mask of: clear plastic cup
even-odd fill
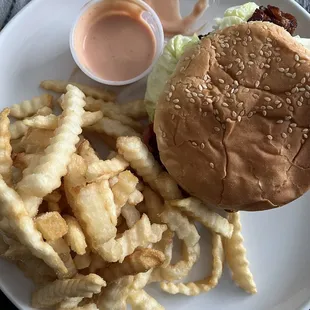
[[[120,81],[106,80],[98,76],[93,72],[86,67],[80,60],[75,49],[74,43],[75,33],[78,24],[80,20],[84,13],[94,5],[103,2],[110,0],[91,0],[85,5],[83,7],[80,13],[76,19],[72,27],[70,34],[70,49],[73,57],[76,63],[81,70],[89,77],[94,80],[103,84],[116,86],[127,85],[135,82],[143,78],[149,74],[153,66],[156,62],[162,53],[164,45],[164,33],[162,25],[160,20],[158,16],[152,8],[142,0],[133,0],[137,3],[145,10],[142,14],[142,17],[149,26],[153,33],[155,40],[156,44],[155,48],[156,48],[154,57],[151,65],[143,72],[137,76],[131,79],[127,80]]]

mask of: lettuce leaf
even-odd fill
[[[178,62],[181,57],[184,53],[186,48],[198,44],[199,40],[198,36],[196,35],[189,37],[187,36],[177,35],[170,40],[166,45],[164,49],[163,53],[158,60],[148,78],[147,82],[147,86],[145,98],[147,100],[146,109],[149,115],[150,120],[153,121],[155,112],[156,105],[168,79],[174,72],[176,68]]]
[[[216,18],[215,21],[217,25],[214,29],[223,29],[230,26],[247,22],[248,19],[252,16],[255,11],[259,7],[256,3],[252,2],[247,3],[239,6],[235,6],[227,9],[224,14],[224,18]]]

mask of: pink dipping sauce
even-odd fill
[[[78,57],[81,63],[91,72],[104,80],[117,81],[122,81],[129,80],[139,75],[149,68],[155,55],[156,47],[156,42],[151,27],[142,19],[143,8],[133,1],[112,0],[100,2],[90,7],[81,17],[76,27],[74,39],[74,46]]]

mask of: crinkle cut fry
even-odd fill
[[[174,207],[176,207],[185,212],[191,217],[200,222],[205,226],[215,232],[227,238],[231,238],[233,231],[233,225],[228,222],[227,219],[216,213],[209,210],[207,206],[203,204],[199,199],[191,197],[180,200],[175,200],[169,201],[169,204]]]
[[[98,301],[98,306],[100,310],[126,310],[127,308],[126,300],[130,291],[130,287],[132,283],[133,279],[133,276],[128,276],[123,278],[122,278],[115,282],[110,283],[107,287],[103,289]]]
[[[36,113],[40,108],[45,107],[51,107],[53,98],[51,95],[47,94],[43,94],[43,95],[36,97],[32,98],[31,100],[27,100],[22,102],[18,104],[14,104],[10,109],[11,111],[10,115],[16,118],[21,119],[32,115]]]
[[[84,140],[79,146],[77,150],[78,155],[79,155],[84,159],[86,164],[89,165],[92,163],[100,160],[94,149],[93,149],[88,140]]]
[[[120,122],[120,121],[112,119],[105,117],[104,117],[95,124],[86,128],[90,130],[90,131],[94,131],[100,133],[116,138],[123,136],[141,136],[140,134],[131,127]]]
[[[222,239],[220,235],[212,233],[212,244],[213,248],[212,249],[213,263],[211,276],[199,281],[186,283],[161,282],[161,289],[168,293],[173,294],[182,294],[190,296],[194,296],[199,294],[203,292],[207,292],[216,287],[221,276],[222,276],[224,259],[224,252],[223,248]]]
[[[111,239],[101,246],[98,252],[106,261],[110,262],[123,261],[125,257],[133,253],[137,247],[145,247],[152,243],[157,243],[162,237],[163,232],[167,229],[166,225],[151,224],[147,216],[144,214],[138,222],[130,229],[125,231],[120,238],[116,239]]]
[[[50,193],[61,185],[61,177],[67,173],[67,166],[70,162],[71,156],[76,150],[75,146],[79,139],[79,135],[82,131],[81,127],[82,117],[84,111],[83,107],[85,106],[84,95],[78,88],[68,85],[65,97],[65,109],[63,112],[59,126],[55,131],[54,137],[50,141],[50,145],[45,149],[44,154],[40,159],[38,166],[34,169],[32,174],[26,176],[18,183],[17,188],[18,192],[28,196],[30,192],[34,196],[41,198]]]
[[[237,285],[248,293],[253,294],[257,293],[256,283],[255,285],[254,279],[249,267],[249,263],[246,257],[246,250],[243,244],[244,240],[241,233],[241,229],[240,212],[230,213],[228,217],[229,222],[234,225],[234,230],[231,239],[224,239],[224,245],[225,257],[228,265],[232,273],[232,278]]]
[[[105,281],[99,276],[94,274],[89,274],[89,275],[81,277],[77,279],[61,280],[57,280],[47,285],[33,293],[32,298],[32,306],[38,308],[46,308],[54,306],[60,302],[65,298],[70,297],[88,297],[89,293],[96,294],[100,293],[102,287],[106,285]]]
[[[103,178],[108,179],[117,175],[126,169],[129,165],[127,161],[119,155],[116,156],[110,160],[105,160],[93,161],[95,162],[89,164],[86,175],[87,181],[91,182],[97,179],[98,178]]]
[[[165,210],[161,215],[162,222],[167,224],[168,227],[171,231],[176,233],[178,237],[184,243],[182,244],[183,250],[183,258],[175,264],[171,264],[165,267],[161,268],[161,267],[154,270],[154,274],[152,276],[152,280],[155,281],[163,280],[170,281],[179,280],[186,276],[192,268],[198,259],[200,254],[200,250],[199,241],[200,237],[194,224],[190,222],[186,216],[176,209],[172,208],[166,203]]]
[[[165,200],[178,199],[182,198],[182,195],[175,182],[169,175],[165,173],[149,151],[146,145],[142,142],[140,138],[136,137],[119,137],[117,140],[117,149],[120,154],[129,162],[133,169],[135,169],[138,175],[142,177],[151,187],[154,190],[160,194]],[[173,188],[173,192],[166,192],[163,188],[156,185],[156,181],[159,177],[163,178],[161,183],[164,184],[164,183],[175,184],[175,186],[169,186],[169,188]]]
[[[44,260],[47,265],[54,269],[57,274],[61,277],[65,276],[67,269],[57,253],[53,249],[51,246],[43,241],[42,236],[36,229],[34,225],[33,220],[29,217],[22,201],[16,192],[12,189],[8,187],[0,175],[0,204],[1,202],[0,214],[8,219],[13,230],[21,243],[27,246],[35,256]]]
[[[1,112],[0,117],[0,174],[3,178],[6,183],[10,186],[12,183],[12,166],[13,162],[11,157],[12,149],[10,142],[10,138],[11,138],[9,129],[10,121],[8,117],[10,111],[9,109],[5,109]]]
[[[101,99],[107,101],[114,101],[116,97],[116,96],[113,92],[105,90],[106,89],[92,87],[87,85],[83,85],[78,83],[74,83],[65,81],[53,80],[45,80],[40,83],[40,86],[45,89],[53,91],[59,93],[65,93],[67,85],[70,84],[80,89],[86,96],[90,96],[95,98],[97,99]]]
[[[109,283],[125,276],[134,275],[150,270],[152,268],[160,266],[164,262],[165,258],[164,254],[159,251],[147,248],[141,248],[143,249],[138,249],[133,253],[125,258],[122,263],[112,263],[108,265],[103,269],[96,272]]]
[[[133,310],[164,310],[165,308],[157,302],[157,300],[152,297],[143,290],[133,290],[129,293],[128,297],[128,301],[130,305],[131,305]]]

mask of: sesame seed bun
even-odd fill
[[[156,110],[154,127],[161,159],[168,171],[184,190],[208,204],[216,205],[223,209],[256,211],[274,208],[285,205],[304,194],[310,188],[310,142],[308,138],[310,121],[310,52],[294,40],[286,30],[274,24],[262,22],[252,22],[227,28],[203,39],[200,44],[186,52],[180,61],[159,102]]]

